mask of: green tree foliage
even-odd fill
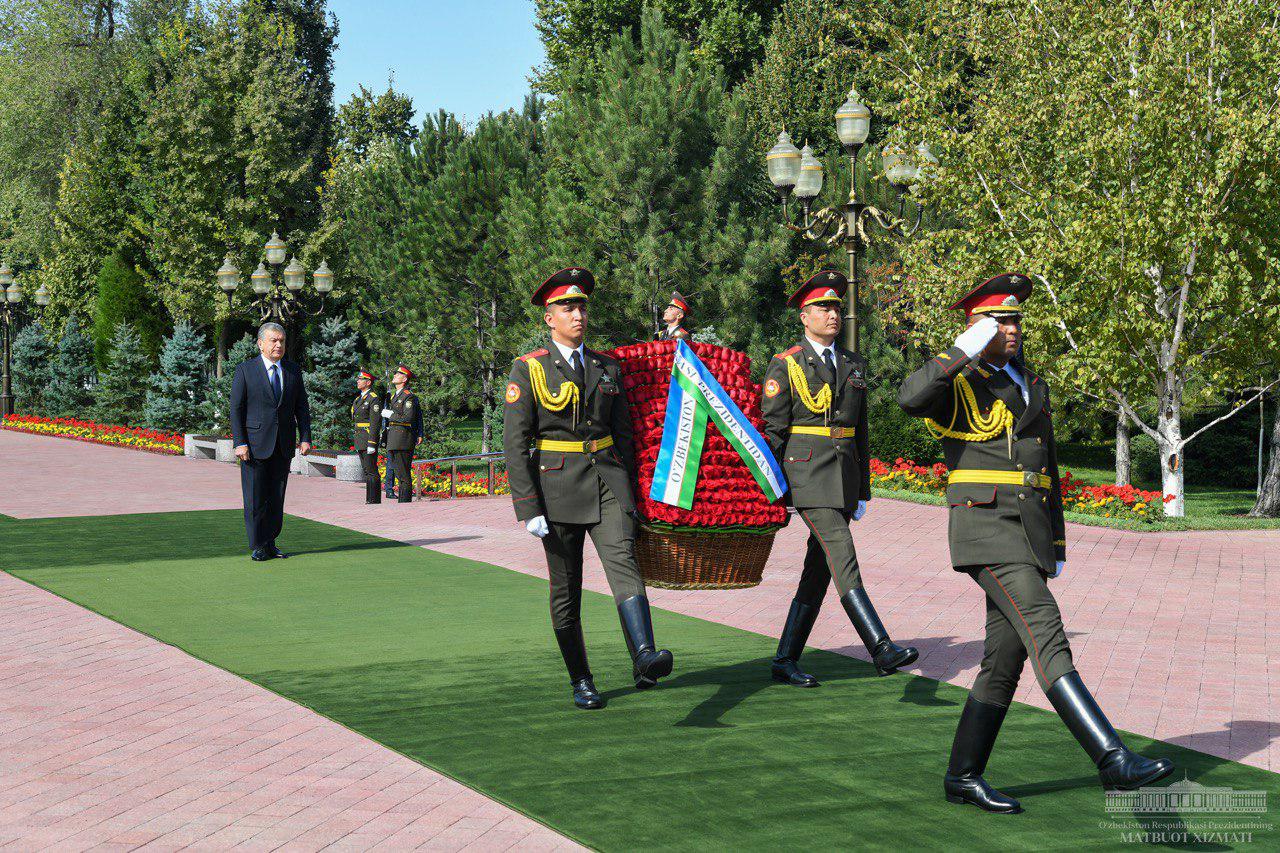
[[[226,367],[221,376],[210,376],[203,404],[203,413],[202,422],[216,435],[230,435],[230,392],[235,368],[242,362],[260,356],[260,351],[253,336],[247,333],[229,347]]]
[[[955,331],[940,311],[962,283],[1011,267],[1033,274],[1038,290],[1027,321],[1034,358],[1063,391],[1123,409],[1159,448],[1167,512],[1182,515],[1186,445],[1214,423],[1184,431],[1188,389],[1199,388],[1211,399],[1224,400],[1232,389],[1256,384],[1262,365],[1276,363],[1276,328],[1280,320],[1280,234],[1275,176],[1280,173],[1280,126],[1261,105],[1275,101],[1272,83],[1280,74],[1280,34],[1270,9],[1244,0],[1197,4],[1083,6],[1064,0],[1009,8],[996,16],[974,0],[911,1],[896,18],[885,16],[868,24],[888,45],[881,65],[900,96],[889,108],[906,131],[937,144],[943,161],[920,190],[938,208],[963,212],[963,221],[929,232],[906,253],[910,299],[900,314],[940,347]]]
[[[360,160],[364,159],[375,144],[387,142],[405,144],[412,142],[419,132],[412,124],[414,110],[412,98],[394,90],[392,81],[388,81],[387,90],[379,95],[362,85],[337,111],[337,141],[341,151]]]
[[[165,331],[162,326],[164,315],[152,299],[143,279],[130,262],[118,250],[105,258],[96,278],[97,289],[93,327],[93,334],[96,362],[100,370],[105,370],[111,359],[113,342],[118,335],[121,322],[128,322],[130,334],[139,337],[143,352],[153,358],[158,352],[161,339]]]
[[[40,321],[33,321],[20,329],[14,337],[11,352],[11,379],[16,411],[23,414],[42,416],[47,416],[46,392],[55,364],[56,350],[47,337]]]
[[[45,408],[51,417],[88,418],[94,397],[93,387],[96,381],[96,371],[92,341],[83,331],[77,318],[73,316],[67,323],[57,346],[57,354],[45,393]]]
[[[107,347],[108,359],[100,374],[100,380],[95,390],[94,419],[103,423],[137,426],[142,424],[149,376],[152,369],[152,361],[141,337],[128,322],[122,321],[117,324]]]
[[[648,4],[641,0],[535,0],[538,27],[546,52],[546,64],[539,70],[537,82],[542,91],[563,96],[576,84],[573,79],[579,68],[593,66],[608,49],[613,36],[629,30],[638,32],[645,8],[661,13],[675,30],[693,46],[693,58],[707,66],[721,66],[732,81],[739,80],[760,57],[770,24],[784,0],[649,0]]]
[[[211,357],[211,352],[203,337],[189,322],[180,321],[175,327],[171,336],[165,339],[159,362],[159,368],[151,377],[144,409],[146,423],[153,428],[184,433],[193,432],[205,427],[208,364]]]
[[[311,410],[313,442],[319,447],[346,449],[351,443],[350,404],[356,393],[354,381],[359,367],[356,338],[343,318],[335,317],[320,322],[317,336],[309,342],[308,351],[312,367],[304,376]]]

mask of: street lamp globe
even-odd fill
[[[222,266],[216,271],[215,275],[219,288],[225,293],[229,295],[235,292],[238,286],[240,272],[233,262],[229,253],[224,259]]]
[[[41,307],[45,307],[50,303],[50,298],[47,286],[42,283],[35,293],[35,300],[37,305]]]
[[[251,286],[254,293],[260,296],[264,296],[270,292],[272,288],[271,274],[265,268],[264,264],[261,261],[258,266],[250,276]]]
[[[823,167],[807,143],[801,151],[800,173],[794,188],[794,193],[799,199],[808,200],[818,195],[821,190],[823,181]]]
[[[919,170],[918,177],[927,177],[940,163],[939,159],[933,152],[930,146],[926,142],[922,142],[917,146],[916,153],[916,157]]]
[[[7,299],[10,304],[17,304],[21,302],[23,298],[23,294],[21,286],[15,281],[6,288]]]
[[[7,290],[8,286],[13,283],[14,277],[12,268],[7,260],[0,261],[0,290]]]
[[[279,237],[278,232],[273,230],[272,236],[265,245],[265,251],[266,261],[272,265],[277,266],[285,261],[287,253],[287,247],[283,240]]]
[[[835,113],[837,134],[842,144],[850,151],[866,142],[869,134],[871,119],[871,113],[868,107],[861,102],[855,87],[851,87],[846,100]]]
[[[779,194],[785,196],[796,184],[801,166],[801,151],[795,147],[785,129],[779,134],[777,142],[766,155],[766,163],[769,178]]]
[[[917,168],[908,153],[898,142],[888,142],[881,152],[881,161],[886,177],[896,185],[903,186],[911,183],[917,175]]]
[[[329,293],[333,287],[333,274],[327,265],[326,261],[322,260],[319,266],[313,273],[313,283],[317,292],[323,295]]]
[[[287,289],[291,292],[296,293],[305,287],[305,270],[295,257],[285,269],[283,273],[284,282]]]

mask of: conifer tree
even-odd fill
[[[23,327],[15,336],[11,356],[11,370],[12,386],[15,399],[15,411],[21,414],[46,416],[46,393],[52,368],[55,362],[56,350],[46,336],[43,326],[38,320]]]
[[[145,351],[141,337],[127,321],[120,321],[108,343],[109,358],[95,392],[94,419],[104,423],[137,426],[142,423],[151,361]]]
[[[88,419],[92,414],[93,390],[96,374],[92,341],[83,331],[77,318],[73,315],[67,322],[63,335],[57,345],[57,354],[46,391],[45,406],[51,416],[56,417]]]
[[[230,435],[229,406],[231,385],[236,367],[244,361],[258,356],[260,352],[252,335],[247,333],[232,345],[229,350],[225,368],[221,377],[211,375],[204,402],[204,416],[203,421],[212,433],[219,435]]]
[[[355,391],[354,380],[359,367],[356,337],[342,317],[332,317],[321,323],[316,337],[309,344],[307,350],[313,368],[304,375],[311,413],[313,442],[319,447],[344,449],[351,444],[349,406]]]
[[[159,370],[152,375],[144,409],[147,424],[153,428],[186,433],[206,427],[204,402],[207,391],[207,376],[211,353],[203,338],[189,322],[183,321],[175,326],[172,336],[166,338],[161,352]]]

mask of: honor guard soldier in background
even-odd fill
[[[361,370],[357,379],[359,394],[353,402],[351,408],[354,436],[353,446],[360,459],[366,486],[366,504],[377,504],[381,502],[380,478],[377,465],[379,444],[382,427],[382,404],[376,392],[372,390],[375,376],[367,370]]]
[[[667,326],[655,336],[657,340],[691,339],[691,335],[683,325],[691,313],[687,300],[677,292],[673,292],[669,303],[664,310],[663,321]]]
[[[839,271],[823,270],[814,275],[793,294],[788,304],[797,308],[804,332],[798,344],[773,357],[767,369],[762,401],[766,438],[782,466],[791,490],[789,500],[810,531],[802,573],[771,670],[775,679],[801,687],[818,687],[818,680],[799,669],[798,662],[832,577],[846,612],[870,655],[879,675],[889,675],[917,660],[918,650],[892,643],[863,586],[849,523],[861,519],[871,496],[867,417],[867,360],[834,344],[842,324],[841,303],[848,281]]]
[[[656,647],[646,590],[634,557],[635,506],[631,488],[633,465],[632,424],[617,362],[582,346],[587,328],[588,298],[596,283],[589,270],[571,267],[552,275],[534,292],[531,302],[544,308],[544,321],[552,332],[549,345],[515,359],[505,397],[504,450],[516,516],[542,542],[548,562],[552,627],[569,674],[574,704],[583,709],[603,708],[604,700],[596,689],[588,664],[580,619],[584,541],[590,535],[616,602],[632,664],[636,689],[649,689],[673,670],[673,655]]]
[[[390,396],[381,414],[387,421],[387,432],[386,445],[389,468],[393,470],[399,487],[399,502],[412,502],[413,484],[410,470],[414,450],[421,441],[423,432],[421,408],[418,399],[408,388],[413,375],[405,365],[399,365],[391,378],[395,393]]]
[[[1065,529],[1048,386],[1022,360],[1021,310],[1033,287],[1029,276],[1005,273],[988,280],[949,307],[966,312],[968,324],[953,345],[906,378],[898,400],[906,412],[926,419],[926,425],[941,439],[948,469],[949,541],[953,568],[970,576],[984,590],[986,602],[986,641],[981,667],[961,716],[943,785],[947,800],[997,812],[1020,812],[1020,803],[987,785],[982,775],[1028,656],[1035,676],[1059,715],[1097,766],[1105,788],[1135,789],[1166,777],[1174,767],[1167,759],[1150,760],[1127,749],[1077,674],[1058,607],[1046,581],[1061,574],[1065,563]]]

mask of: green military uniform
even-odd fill
[[[351,413],[353,424],[353,446],[359,456],[366,485],[366,503],[381,503],[381,491],[379,487],[378,450],[382,427],[381,409],[382,405],[379,395],[370,388],[362,391],[354,400],[351,407]],[[361,371],[361,377],[373,382],[374,376],[367,371]]]
[[[682,312],[682,316],[678,324],[674,328],[665,327],[655,336],[656,340],[664,340],[691,339],[691,334],[685,327],[685,323],[690,319],[691,311],[688,301],[678,292],[673,292],[668,307],[674,307]]]
[[[580,624],[580,610],[584,541],[591,536],[618,607],[633,660],[637,687],[648,688],[671,670],[671,653],[655,649],[645,589],[634,557],[635,507],[631,488],[633,464],[632,424],[617,362],[585,347],[565,356],[552,341],[549,345],[515,359],[505,397],[504,448],[516,517],[526,524],[544,518],[548,529],[542,540],[549,568],[551,622],[574,687],[575,703],[584,708],[603,705],[591,681]],[[549,278],[534,294],[533,303],[546,306],[584,301],[595,285],[589,271],[571,267]]]
[[[1065,561],[1065,530],[1049,387],[1020,357],[998,366],[970,355],[958,344],[937,355],[903,381],[898,400],[905,412],[920,417],[941,441],[948,470],[949,540],[952,565],[979,584],[986,598],[986,635],[984,656],[958,728],[945,784],[948,800],[975,804],[989,811],[1018,811],[1021,805],[987,785],[981,775],[1029,655],[1034,675],[1055,707],[1099,767],[1105,785],[1134,788],[1167,774],[1173,765],[1128,753],[1076,674],[1060,611],[1047,583]],[[1021,306],[1032,290],[1029,276],[1005,274],[986,281],[951,306],[973,316],[989,316],[1007,324],[1020,322]],[[984,344],[964,341],[972,351]]]
[[[916,649],[900,647],[890,641],[864,589],[849,525],[861,503],[870,499],[870,459],[867,411],[867,360],[836,345],[824,346],[805,337],[796,345],[772,358],[767,369],[762,402],[766,439],[782,466],[790,488],[789,500],[810,531],[803,570],[773,665],[773,677],[799,686],[818,686],[815,678],[800,671],[797,662],[832,578],[841,600],[881,674],[889,674],[917,659]],[[810,305],[839,305],[848,283],[843,273],[826,269],[811,277],[791,298],[790,304],[803,310]]]
[[[405,385],[386,400],[387,416],[387,431],[386,446],[389,466],[393,469],[399,488],[398,502],[412,502],[413,484],[410,470],[414,451],[423,432],[421,408],[417,397]],[[396,370],[411,378],[412,374],[406,367],[400,365]]]

